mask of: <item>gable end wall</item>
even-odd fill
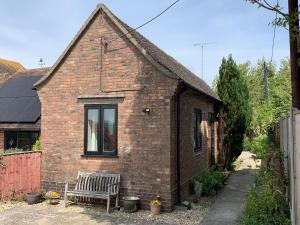
[[[121,174],[121,195],[135,195],[141,197],[142,208],[148,208],[149,200],[156,195],[161,195],[165,209],[170,210],[172,201],[171,196],[171,158],[170,147],[173,140],[170,124],[171,112],[170,102],[177,86],[177,80],[166,77],[151,65],[124,37],[112,42],[102,54],[102,65],[100,60],[101,52],[100,42],[102,37],[108,40],[116,38],[121,35],[119,31],[104,14],[98,13],[87,29],[64,59],[51,78],[44,83],[38,91],[42,107],[41,112],[41,140],[43,152],[42,169],[42,185],[45,190],[55,190],[63,192],[64,182],[74,184],[78,171],[107,171]],[[84,149],[84,103],[78,100],[78,96],[98,95],[104,93],[124,94],[125,98],[118,105],[118,157],[110,158],[87,157],[82,156]],[[142,111],[146,106],[151,110],[149,116]]]

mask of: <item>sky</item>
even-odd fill
[[[201,47],[193,45],[197,43],[207,42],[211,43],[204,47],[204,54],[203,79],[210,85],[217,74],[222,58],[232,54],[237,63],[243,63],[249,61],[254,65],[257,61],[263,57],[270,60],[272,47],[273,28],[270,22],[274,19],[275,14],[255,6],[243,0],[180,0],[177,4],[156,20],[138,30],[142,34],[197,75],[202,78]],[[137,27],[155,16],[171,4],[174,0],[90,0],[30,0],[23,1],[17,0],[0,0],[0,57],[20,62],[27,68],[34,68],[39,67],[38,60],[43,57],[46,66],[51,66],[57,60],[84,22],[99,3],[103,3],[116,15],[131,27]],[[288,32],[282,28],[277,28],[276,33],[274,52],[274,62],[279,64],[281,60],[289,56]],[[279,0],[283,4],[286,0]]]

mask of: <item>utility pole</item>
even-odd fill
[[[201,76],[203,80],[204,76],[204,71],[203,73],[204,69],[203,70],[204,66],[204,47],[211,44],[215,44],[212,42],[204,42],[202,43],[195,43],[194,46],[200,46],[201,48]]]
[[[291,73],[292,95],[292,104],[293,108],[295,108],[300,109],[300,73],[299,75],[300,70],[299,68],[300,56],[299,52],[298,47],[300,47],[298,42],[299,38],[299,29],[298,0],[288,0],[289,14],[292,19],[288,22],[290,22],[289,26],[290,46],[290,53]]]
[[[268,80],[269,74],[269,70],[267,66],[265,60],[263,63],[263,71],[264,77],[263,81],[264,87],[264,99],[267,104],[269,101],[269,87]]]

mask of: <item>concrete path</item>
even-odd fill
[[[247,192],[247,188],[251,186],[254,182],[254,174],[257,170],[260,164],[259,160],[255,161],[252,157],[254,155],[249,152],[243,152],[240,157],[236,160],[237,171],[230,176],[224,189],[217,198],[214,204],[209,210],[201,224],[206,225],[232,225],[236,224],[242,213],[245,208],[246,202]]]

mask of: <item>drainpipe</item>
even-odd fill
[[[181,192],[180,181],[181,181],[180,176],[181,176],[180,169],[180,129],[180,95],[185,91],[184,87],[182,86],[182,82],[180,82],[180,87],[183,87],[182,89],[177,92],[176,97],[176,173],[177,197],[177,203],[181,204],[181,197],[180,190]]]

